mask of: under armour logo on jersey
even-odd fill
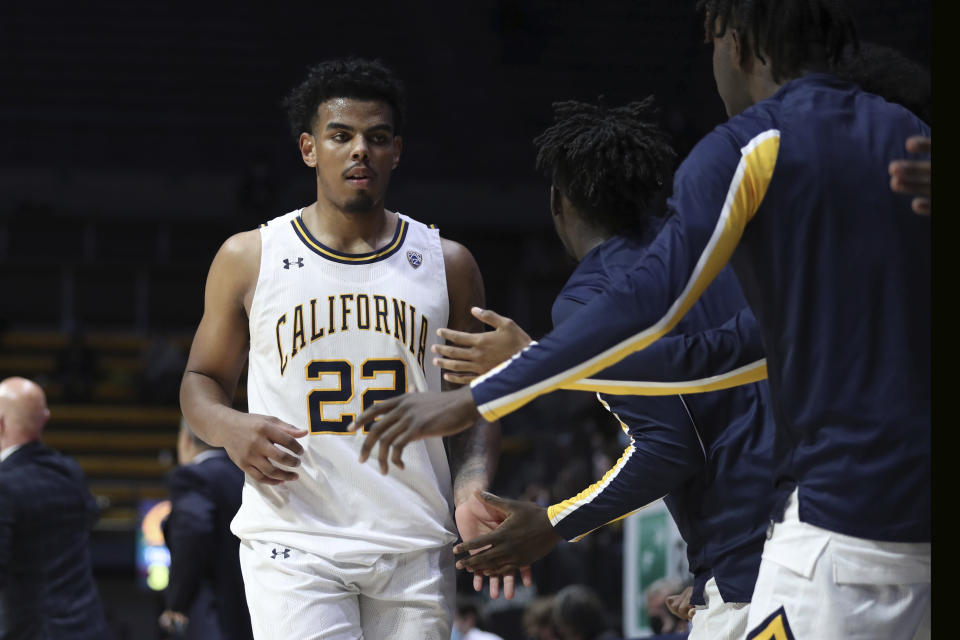
[[[414,269],[419,268],[423,262],[423,258],[422,254],[416,251],[411,250],[406,252],[406,255],[409,262]]]
[[[285,269],[290,269],[291,266],[296,266],[301,269],[304,265],[303,258],[299,256],[295,262],[288,259],[283,259],[284,266],[282,267]]]
[[[279,557],[285,558],[289,558],[290,554],[290,548],[285,548],[281,551],[279,553],[275,547],[272,551],[272,559],[276,559]]]

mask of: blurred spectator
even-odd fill
[[[525,609],[522,619],[523,628],[529,640],[559,640],[552,618],[554,595],[545,597],[539,597],[531,601]]]
[[[244,476],[222,449],[212,448],[194,435],[185,421],[181,421],[178,443],[179,466],[169,473],[167,481],[173,509],[164,524],[164,536],[171,553],[170,582],[165,594],[166,608],[158,621],[162,629],[190,640],[250,640],[252,635],[239,561],[239,540],[230,532],[229,525],[240,505]]]
[[[680,580],[669,578],[662,578],[650,584],[644,592],[651,629],[655,634],[670,634],[688,631],[688,622],[674,615],[667,606],[667,598],[680,593],[687,586]]]
[[[480,610],[476,597],[457,594],[456,609],[453,624],[451,640],[504,640],[501,636],[479,629],[480,617]]]
[[[554,599],[552,609],[552,620],[557,633],[558,640],[615,640],[621,637],[609,627],[607,614],[599,597],[594,590],[584,585],[574,584],[564,588],[557,593]]]
[[[9,378],[0,382],[0,638],[15,640],[103,640],[110,637],[97,589],[93,579],[89,546],[89,532],[99,515],[95,500],[88,490],[83,473],[76,462],[50,449],[39,441],[50,415],[43,390],[31,381],[21,378]]]

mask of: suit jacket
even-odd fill
[[[239,539],[230,532],[230,523],[240,506],[244,475],[221,450],[199,463],[176,467],[166,478],[172,504],[171,512],[164,524],[165,539],[171,553],[170,581],[166,594],[166,608],[187,614],[190,620],[185,637],[207,640],[253,640],[239,561]]]
[[[102,640],[110,637],[97,589],[93,578],[89,545],[89,532],[100,514],[95,501],[88,488],[79,464],[38,442],[31,442],[18,449],[0,465],[0,640]]]

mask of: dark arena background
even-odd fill
[[[347,3],[289,2],[223,4],[105,0],[87,3],[5,0],[0,4],[0,379],[18,374],[42,384],[53,412],[44,442],[79,461],[102,511],[91,538],[95,575],[117,640],[164,638],[156,622],[162,609],[163,557],[156,535],[165,497],[164,476],[176,463],[179,382],[202,307],[205,277],[213,255],[227,237],[314,200],[313,172],[303,166],[279,101],[315,61],[352,54],[383,59],[408,85],[408,117],[402,160],[391,181],[386,207],[439,226],[443,235],[467,245],[481,267],[489,308],[512,317],[536,339],[550,329],[550,304],[574,266],[553,233],[548,207],[548,181],[535,173],[532,139],[551,122],[551,102],[572,98],[618,105],[653,94],[680,158],[725,115],[711,73],[711,52],[692,1],[588,0],[485,0],[478,2]],[[542,399],[503,421],[503,450],[493,492],[547,502],[572,495],[599,477],[623,452],[619,429],[590,394],[562,393]],[[615,523],[553,553],[534,567],[537,595],[548,595],[569,584],[586,583],[598,592],[614,625],[623,625],[624,592],[638,587],[624,581],[624,527]],[[862,40],[890,46],[929,69],[931,12],[928,2],[852,2]],[[509,640],[525,637],[519,618],[533,590],[520,590],[514,602],[481,600],[490,628]]]

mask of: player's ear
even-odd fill
[[[741,67],[747,67],[750,62],[746,55],[745,42],[741,34],[736,28],[728,27],[728,31],[730,32],[732,45],[731,52],[732,61],[736,63]]]
[[[551,185],[550,192],[550,209],[553,217],[561,217],[563,212],[562,195],[555,185]]]
[[[304,132],[300,134],[299,141],[299,145],[303,161],[307,166],[316,167],[317,163],[316,152],[316,141],[313,135],[309,133]]]
[[[401,136],[398,135],[393,137],[393,160],[392,167],[394,170],[398,166],[400,158],[402,151],[403,144],[403,140]]]

